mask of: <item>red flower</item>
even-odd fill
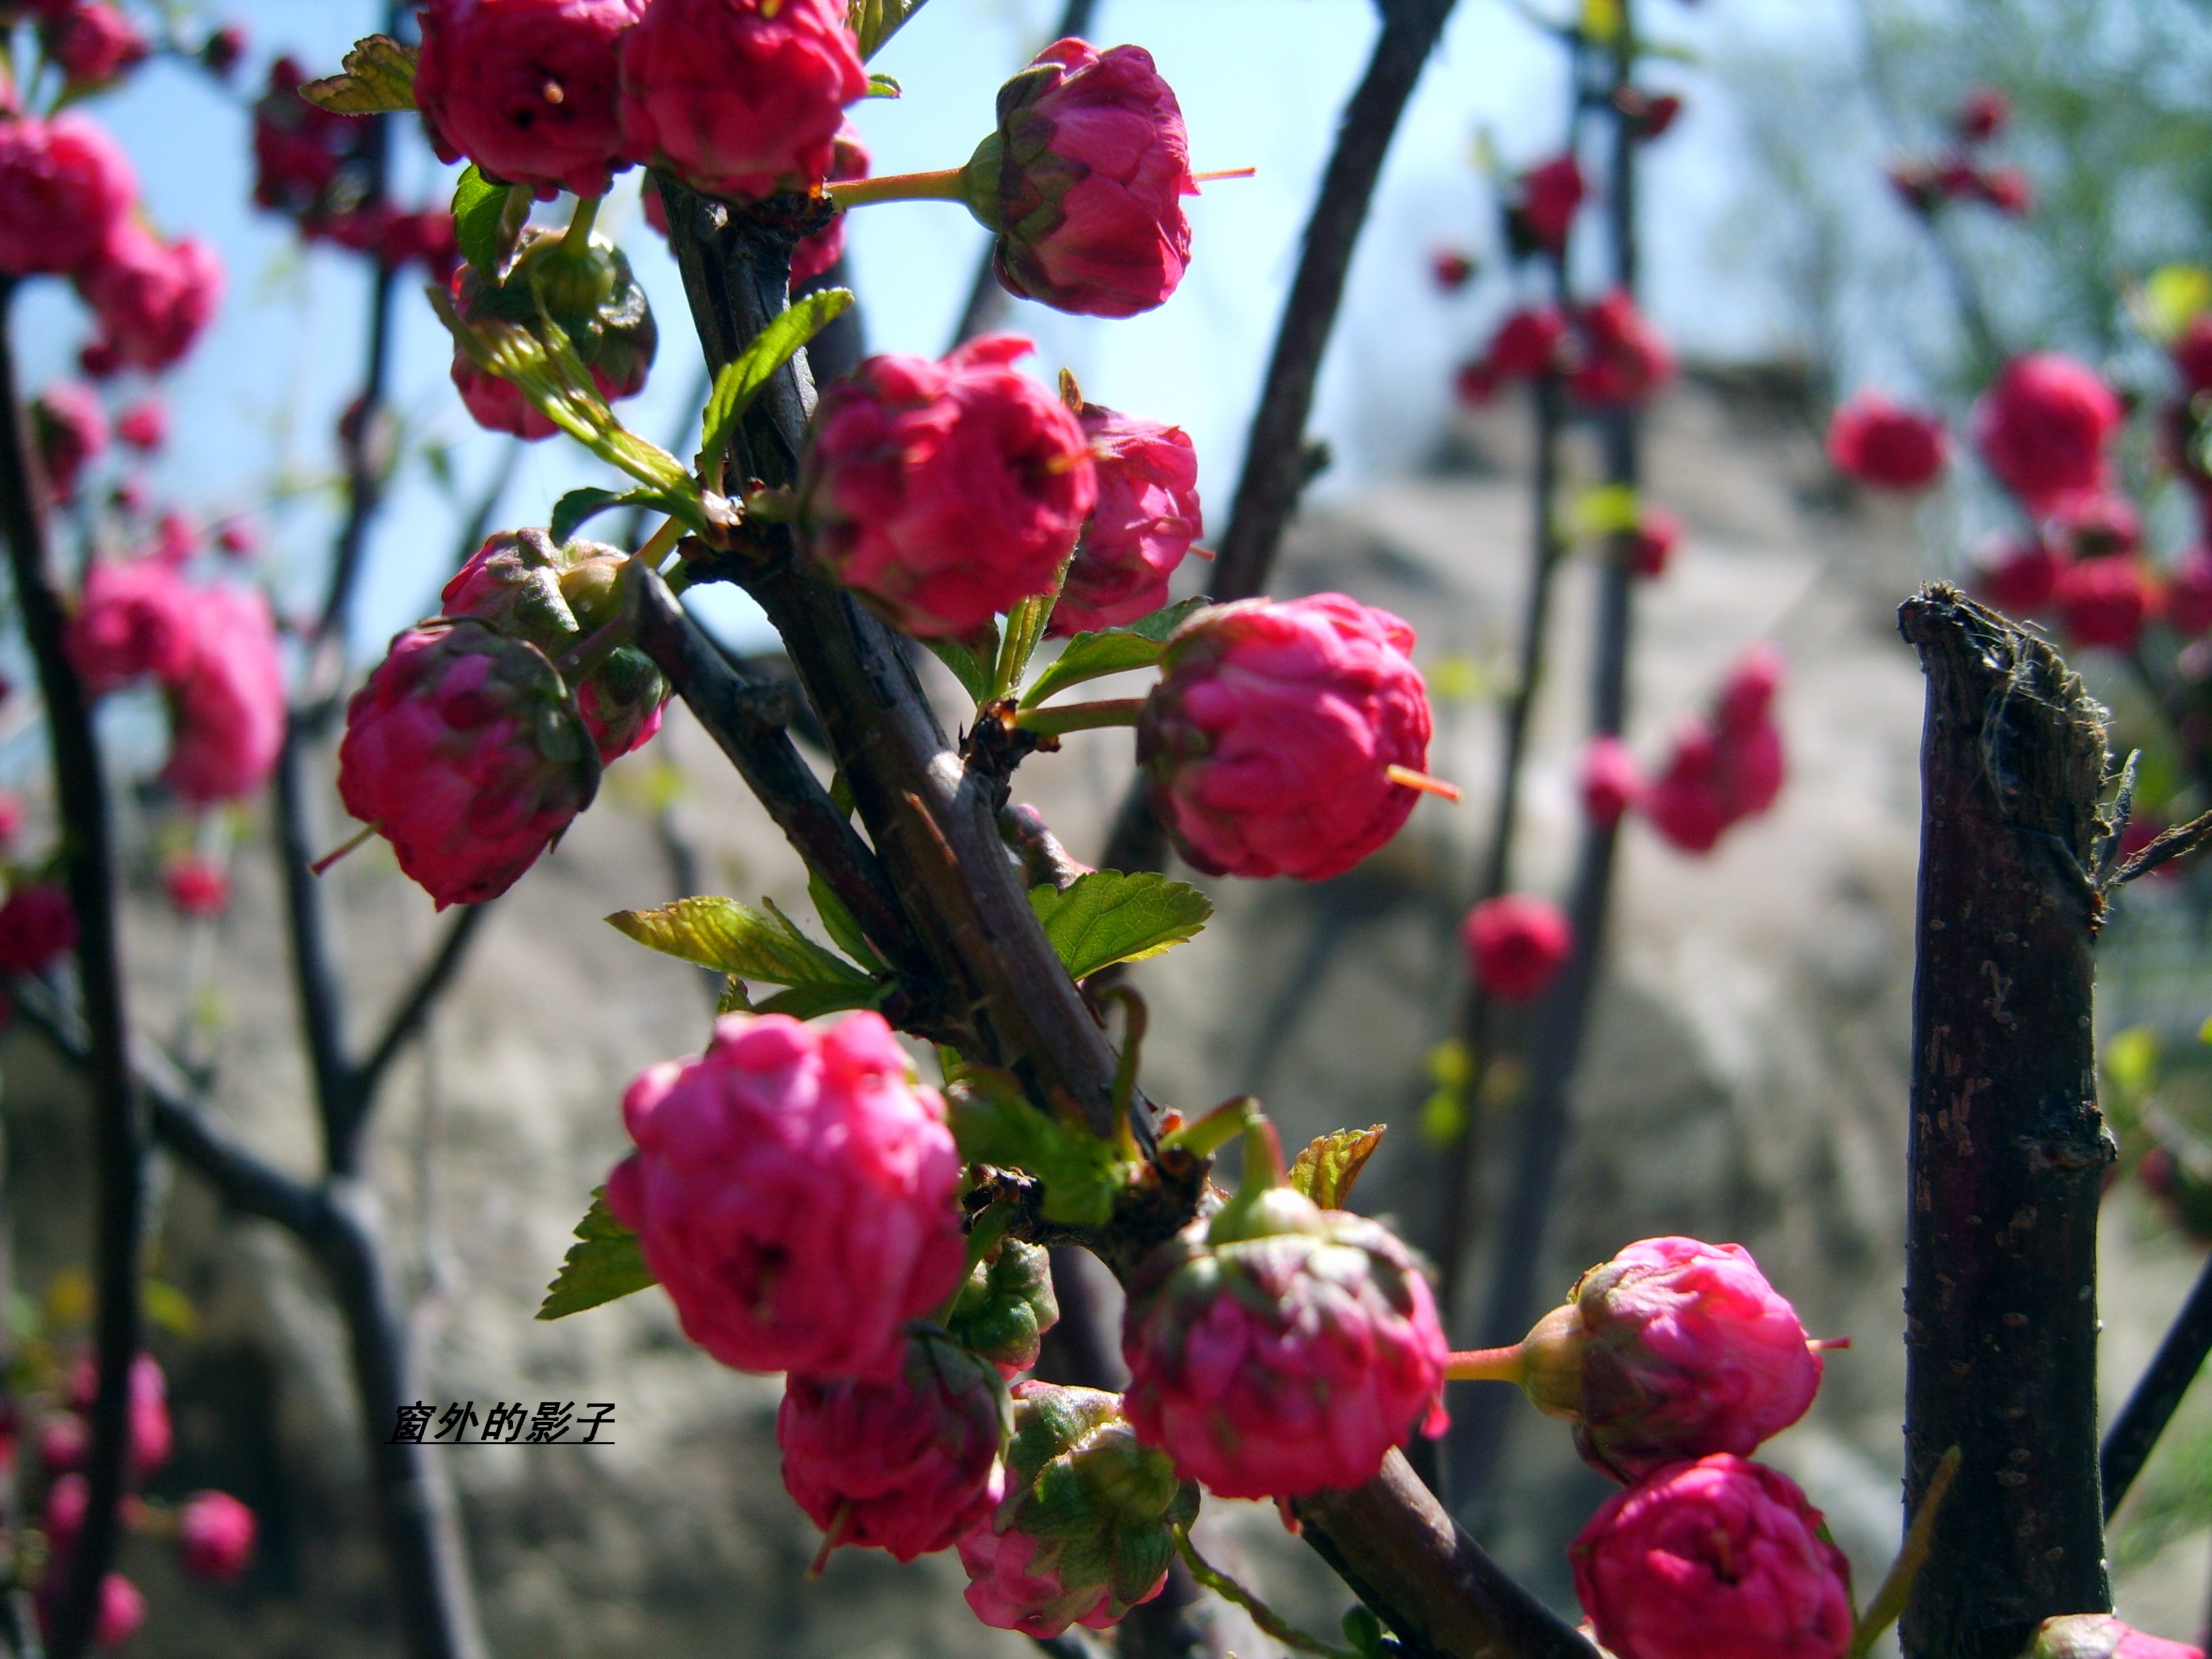
[[[2075,557],[2090,558],[2131,553],[2139,550],[2143,541],[2141,514],[2129,500],[2118,495],[2103,494],[2071,501],[2059,512],[2057,529]]]
[[[2005,94],[1988,86],[1971,88],[1962,98],[1954,118],[1954,129],[1962,141],[1970,144],[1984,143],[1995,138],[2008,123],[2012,110]]]
[[[1504,319],[1488,347],[1487,360],[1492,371],[1499,377],[1533,380],[1556,366],[1560,346],[1568,329],[1565,317],[1555,307],[1547,305],[1516,309]]]
[[[1711,852],[1729,827],[1770,809],[1784,784],[1786,770],[1782,734],[1770,708],[1782,673],[1779,658],[1768,647],[1750,653],[1720,689],[1710,717],[1686,724],[1666,766],[1646,790],[1642,805],[1656,830],[1680,850],[1697,854]]]
[[[1583,753],[1581,768],[1581,790],[1584,812],[1594,822],[1606,826],[1616,823],[1642,799],[1644,785],[1641,772],[1624,744],[1617,737],[1602,735],[1593,738]]]
[[[1048,591],[1098,498],[1097,476],[1082,422],[1047,390],[1008,366],[1034,349],[1025,338],[994,335],[968,343],[939,362],[910,356],[875,356],[822,397],[808,444],[801,487],[811,530],[810,546],[844,584],[865,594],[908,632],[924,637],[969,634],[1023,598]]]
[[[1188,262],[1191,231],[1180,198],[1198,192],[1188,167],[1187,134],[1177,100],[1144,49],[1125,45],[1102,52],[1080,40],[1058,41],[1000,89],[998,130],[980,146],[963,173],[966,198],[975,216],[997,234],[994,269],[1007,290],[1065,312],[1120,319],[1155,308],[1176,291]]]
[[[72,93],[90,90],[106,84],[149,55],[149,40],[114,7],[102,0],[71,0],[40,24],[40,39],[46,52],[63,70],[66,83]]]
[[[1948,459],[1948,437],[1940,419],[1899,406],[1877,392],[1862,392],[1836,409],[1826,439],[1829,458],[1838,471],[1858,483],[1883,489],[1913,493],[1928,488],[1940,475]]]
[[[2155,610],[2158,591],[2148,571],[2132,556],[2085,559],[2070,564],[2058,574],[2053,596],[2061,629],[2075,644],[2131,649]]]
[[[805,189],[829,176],[844,108],[866,95],[867,78],[838,0],[656,0],[621,40],[619,112],[625,153],[631,160],[665,164],[697,191],[740,200],[757,199],[781,189]]]
[[[126,157],[104,130],[73,111],[44,122],[27,116],[0,120],[0,271],[14,276],[73,272],[99,255],[124,228],[137,199],[137,181]]]
[[[1613,96],[1614,109],[1628,125],[1632,137],[1639,143],[1649,143],[1664,135],[1679,117],[1683,106],[1681,97],[1672,94],[1650,94],[1633,86],[1622,86]]]
[[[212,318],[222,297],[224,275],[213,248],[191,235],[168,244],[134,224],[120,228],[79,279],[84,296],[97,314],[104,341],[129,365],[155,373],[169,367],[186,355]]]
[[[2006,167],[1975,170],[1972,182],[1972,192],[1976,198],[2008,217],[2021,218],[2033,210],[2035,200],[2033,184],[2020,168]]]
[[[1617,290],[1577,313],[1581,361],[1569,384],[1576,399],[1591,405],[1643,405],[1672,378],[1675,368],[1672,354],[1625,291]]]
[[[1529,1001],[1542,994],[1572,957],[1575,933],[1566,915],[1550,902],[1517,895],[1504,895],[1476,906],[1465,919],[1462,932],[1474,979],[1486,994],[1510,1001]]]
[[[36,882],[14,888],[0,908],[0,973],[40,973],[77,945],[78,921],[68,893],[58,882]]]
[[[421,12],[422,43],[414,89],[428,134],[441,161],[473,160],[485,173],[550,198],[561,190],[592,197],[606,191],[623,148],[617,108],[618,39],[645,12],[644,0],[429,0]]]
[[[1665,574],[1681,536],[1681,526],[1674,515],[1662,510],[1652,509],[1643,512],[1635,526],[1624,537],[1625,550],[1632,572],[1640,579],[1655,580]]]
[[[168,433],[168,416],[165,404],[156,396],[150,394],[141,398],[122,411],[116,423],[116,434],[127,446],[147,453],[161,447]]]
[[[1981,566],[1976,585],[1989,605],[2015,617],[2032,617],[2048,605],[2054,592],[2063,562],[2057,553],[2040,543],[2006,547]]]
[[[1577,159],[1567,154],[1530,170],[1522,177],[1514,216],[1515,225],[1535,247],[1556,253],[1564,249],[1574,220],[1586,196],[1586,182]]]
[[[1079,413],[1097,474],[1097,503],[1080,538],[1048,629],[1056,635],[1132,623],[1167,604],[1169,580],[1201,531],[1197,459],[1191,441],[1182,429],[1087,404]]]
[[[2050,352],[2014,358],[1975,408],[1974,440],[1990,471],[2033,512],[2041,516],[2063,510],[2069,502],[2105,488],[2107,474],[2106,447],[2121,423],[2124,412],[2118,398],[2098,374],[2072,358]]]
[[[88,693],[96,698],[149,674],[167,684],[181,680],[192,658],[196,621],[194,597],[167,561],[143,557],[126,560],[94,560],[87,569],[78,608],[66,635],[69,653]]]
[[[267,89],[253,107],[252,143],[257,167],[254,200],[264,208],[301,216],[317,209],[348,161],[360,156],[369,124],[309,105],[298,94],[307,76],[295,59],[280,57],[270,68]]]
[[[230,894],[228,877],[221,866],[203,858],[191,856],[174,860],[164,872],[164,884],[170,902],[180,915],[199,918],[219,915],[228,908]]]

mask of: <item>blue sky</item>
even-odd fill
[[[1103,0],[1096,36],[1146,45],[1180,94],[1200,168],[1256,166],[1255,179],[1212,185],[1190,207],[1195,233],[1191,274],[1167,307],[1139,319],[1105,324],[1021,306],[1016,325],[1040,342],[1040,370],[1070,364],[1094,399],[1185,425],[1198,443],[1208,499],[1225,506],[1309,196],[1375,30],[1370,0]],[[282,456],[301,474],[327,466],[332,424],[359,378],[363,278],[354,261],[319,250],[301,256],[282,222],[252,210],[245,101],[182,65],[158,65],[94,107],[133,155],[153,216],[167,229],[194,228],[222,248],[231,286],[217,329],[171,386],[177,432],[154,475],[160,493],[209,513],[263,500]],[[1439,241],[1486,242],[1492,215],[1473,155],[1483,130],[1508,164],[1545,159],[1559,143],[1562,73],[1557,50],[1498,0],[1464,0],[1401,131],[1352,274],[1352,296],[1326,372],[1315,425],[1340,458],[1323,490],[1346,491],[1419,453],[1443,416],[1451,365],[1481,333],[1483,307],[1437,296],[1425,278],[1426,251]],[[1698,67],[1665,64],[1653,76],[1690,94],[1690,113],[1650,157],[1648,215],[1651,307],[1692,354],[1755,354],[1771,331],[1771,312],[1754,280],[1716,263],[1714,246],[1741,198],[1735,132],[1723,93]],[[995,88],[1047,28],[1059,0],[935,0],[878,60],[906,91],[858,112],[880,173],[957,165],[988,126]],[[957,206],[913,203],[856,212],[851,240],[873,348],[934,353],[943,348],[984,236]],[[450,505],[416,467],[379,529],[356,645],[368,650],[422,612],[453,556]],[[672,262],[636,216],[632,173],[601,216],[630,250],[662,323],[662,358],[646,394],[623,407],[631,425],[663,443],[676,434],[696,360]],[[1837,7],[1825,0],[1644,0],[1649,30],[1699,53],[1787,30],[1801,51],[1832,50]],[[471,429],[444,377],[448,352],[427,306],[403,303],[397,400],[416,433],[449,440],[463,489],[494,463],[495,443]],[[276,50],[328,68],[381,9],[368,0],[246,0],[234,8],[255,41],[242,94]],[[560,492],[601,476],[597,463],[558,440],[532,447],[504,502],[501,522],[541,522]],[[30,380],[64,371],[83,329],[72,300],[51,283],[27,296],[17,329]],[[305,592],[328,540],[329,501],[309,498],[271,515],[276,568]],[[422,200],[450,190],[449,172],[413,144],[401,163],[402,198]]]

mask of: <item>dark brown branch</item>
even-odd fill
[[[489,907],[488,902],[465,906],[447,926],[444,937],[387,1021],[381,1035],[353,1071],[349,1081],[356,1115],[369,1111],[388,1068],[422,1028],[434,1006],[460,969],[476,933]]]
[[[352,1070],[343,1030],[344,990],[327,936],[327,918],[319,878],[311,866],[323,849],[314,845],[305,768],[306,737],[297,717],[289,719],[274,779],[278,855],[286,901],[285,917],[302,1039],[307,1052],[327,1165],[333,1171],[351,1172],[358,1155],[362,1124],[355,1105]]]
[[[2110,1521],[2212,1351],[2212,1260],[2208,1261],[2150,1364],[2106,1433],[2100,1456],[2105,1518]]]
[[[50,1651],[58,1659],[79,1659],[88,1648],[106,1575],[118,1543],[117,1509],[125,1485],[130,1376],[140,1344],[139,1279],[144,1186],[143,1113],[132,1083],[117,909],[112,827],[101,757],[87,695],[64,648],[66,613],[48,542],[43,481],[34,474],[11,339],[15,282],[0,279],[0,532],[4,532],[19,612],[37,668],[59,807],[64,870],[80,933],[75,957],[87,1010],[94,1182],[94,1346],[98,1380],[89,1418],[91,1437],[86,1464],[88,1505],[53,1608]]]
[[[2051,647],[1941,584],[1904,604],[1899,622],[1927,678],[1910,1126],[1906,1282],[1906,1510],[1917,1510],[1947,1447],[1962,1448],[1961,1479],[1941,1514],[1900,1627],[1906,1659],[2012,1659],[2048,1615],[2108,1611],[2096,1429],[2096,1218],[2102,1175],[2113,1153],[2094,1098],[2094,941],[2103,908],[2094,876],[2106,749],[2101,711]]]

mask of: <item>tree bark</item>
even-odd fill
[[[2097,1105],[2093,1022],[2094,942],[2104,907],[2096,876],[2106,745],[2101,710],[2050,647],[1945,585],[1932,586],[1899,609],[1900,631],[1917,650],[1927,684],[1910,1117],[1906,1287],[1906,1512],[1916,1510],[1948,1447],[1964,1453],[1960,1478],[1936,1517],[1929,1557],[1916,1581],[1900,1627],[1906,1659],[2014,1659],[2048,1615],[2108,1611],[2096,1430],[2095,1227],[2101,1176],[2113,1152]]]

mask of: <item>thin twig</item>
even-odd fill
[[[472,939],[489,907],[488,902],[465,906],[450,923],[435,952],[422,968],[413,985],[394,1009],[378,1040],[354,1068],[350,1079],[356,1113],[369,1110],[388,1068],[420,1030],[439,999],[459,972]]]
[[[2151,1362],[2106,1432],[2100,1456],[2105,1517],[2109,1521],[2116,1512],[2212,1350],[2212,1259],[2208,1261]]]
[[[1197,1582],[1245,1611],[1260,1630],[1290,1649],[1329,1659],[1360,1659],[1352,1650],[1334,1646],[1302,1631],[1277,1614],[1261,1598],[1205,1560],[1185,1530],[1176,1534],[1177,1553]]]
[[[80,1659],[90,1640],[105,1577],[118,1543],[117,1510],[125,1486],[131,1374],[140,1345],[139,1276],[143,1206],[143,1134],[129,1064],[129,1027],[123,983],[110,811],[99,744],[85,690],[64,647],[66,614],[48,543],[43,487],[32,462],[13,349],[11,316],[15,283],[0,279],[0,532],[4,532],[19,613],[37,666],[60,811],[68,890],[79,927],[76,963],[87,1007],[93,1156],[96,1198],[94,1240],[97,1385],[89,1416],[91,1439],[85,1467],[88,1504],[52,1610],[51,1650],[58,1659]]]
[[[2169,829],[2124,862],[2112,878],[2112,885],[2128,884],[2171,861],[2194,851],[2212,836],[2212,812],[2208,812],[2185,824]]]

